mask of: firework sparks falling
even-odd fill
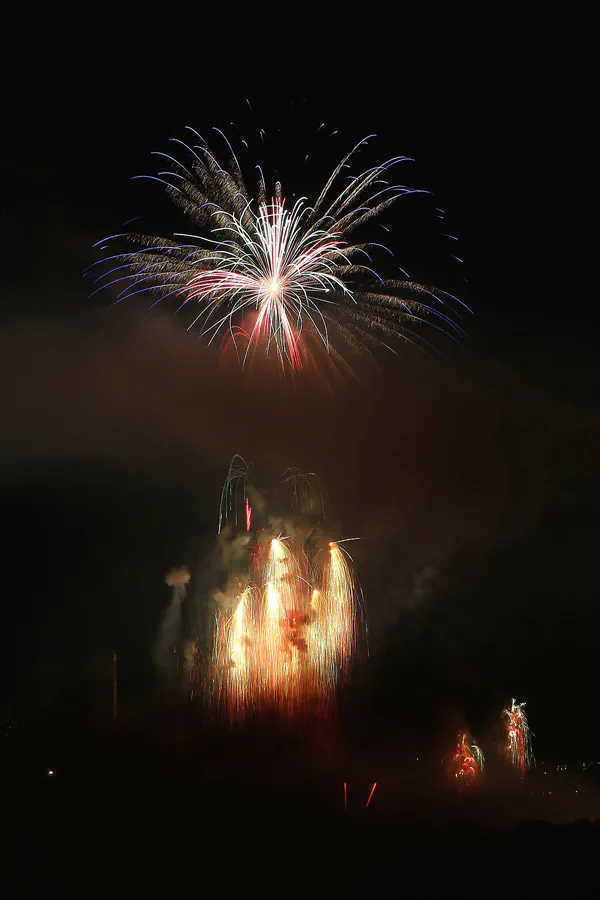
[[[246,530],[250,531],[251,517],[250,501],[246,494],[246,485],[250,472],[250,467],[240,455],[236,454],[231,462],[227,477],[222,488],[219,515],[218,530],[219,534],[232,513],[233,515],[233,525],[238,526],[238,509],[235,502],[238,490],[240,486],[244,496],[244,511],[246,523]]]
[[[218,613],[216,621],[214,651],[217,679],[210,684],[211,698],[235,719],[264,705],[291,712],[312,703],[320,706],[330,704],[338,683],[345,678],[357,646],[359,606],[356,587],[349,563],[335,543],[328,548],[329,560],[320,576],[305,552],[299,549],[287,538],[273,538],[261,552],[261,558],[255,570],[259,583],[246,587],[237,599],[233,613]]]
[[[525,712],[525,703],[517,703],[513,698],[510,706],[503,710],[503,714],[506,720],[507,741],[506,746],[506,755],[513,767],[523,776],[533,763],[533,754],[531,744],[531,734]]]
[[[399,265],[403,279],[384,279],[374,270],[371,253],[375,247],[394,254],[382,244],[354,235],[401,198],[420,191],[388,182],[388,172],[409,158],[399,156],[343,179],[350,163],[370,138],[360,141],[337,165],[312,206],[303,197],[288,205],[278,181],[270,195],[261,169],[255,196],[247,188],[238,158],[226,137],[227,159],[223,164],[200,135],[189,127],[191,142],[175,141],[190,156],[187,165],[166,153],[155,154],[168,161],[169,170],[146,177],[165,185],[167,193],[199,230],[198,234],[177,234],[171,239],[135,234],[116,234],[99,243],[124,239],[139,249],[110,255],[103,262],[108,264],[96,280],[97,290],[117,285],[119,302],[147,290],[157,294],[157,301],[174,296],[181,308],[194,301],[199,308],[193,322],[211,341],[221,332],[227,333],[243,365],[256,348],[274,352],[282,365],[299,373],[317,346],[325,347],[336,362],[344,362],[333,344],[343,344],[354,352],[365,352],[366,346],[400,337],[412,343],[422,340],[418,327],[426,320],[448,334],[463,335],[447,306],[463,304],[446,291],[411,281]]]
[[[254,543],[248,547],[250,580],[233,599],[229,609],[219,611],[216,617],[211,670],[206,680],[207,696],[210,704],[234,721],[260,709],[277,709],[287,715],[292,715],[303,709],[314,708],[323,711],[332,707],[337,686],[347,678],[353,658],[360,644],[362,617],[359,591],[348,554],[335,542],[312,538],[313,528],[299,541],[283,535],[268,536],[267,529],[258,527],[253,535]],[[242,498],[234,492],[232,504],[242,506]],[[238,479],[240,489],[245,490],[243,479]]]
[[[474,739],[466,731],[460,731],[457,735],[455,751],[448,757],[450,776],[455,778],[460,788],[471,786],[478,780],[485,766],[485,758],[483,752]]]

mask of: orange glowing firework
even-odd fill
[[[276,709],[286,714],[294,714],[303,709],[316,708],[322,711],[332,706],[337,686],[345,680],[360,640],[362,621],[359,593],[350,558],[338,541],[322,542],[316,528],[291,518],[287,524],[295,536],[270,535],[268,526],[257,531],[255,543],[249,547],[251,577],[247,584],[232,600],[232,608],[217,613],[212,653],[213,666],[206,680],[209,701],[213,707],[226,711],[230,719],[239,719],[259,709]],[[248,468],[241,472],[237,458],[230,469],[225,496],[230,505],[220,518],[234,517],[237,502],[243,509],[248,499],[244,495]]]
[[[460,788],[471,786],[478,780],[484,768],[485,758],[481,749],[467,732],[462,731],[457,734],[456,748],[448,758],[450,776],[455,778]]]
[[[533,761],[533,755],[531,745],[531,734],[524,710],[526,703],[519,704],[513,699],[512,704],[503,711],[506,721],[507,736],[506,755],[513,767],[523,776],[530,767]]]

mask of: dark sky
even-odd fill
[[[456,11],[445,19],[425,5],[422,20],[363,22],[364,13],[338,19],[241,20],[187,5],[151,14],[146,7],[104,5],[92,16],[66,7],[14,22],[13,57],[3,83],[11,85],[0,152],[3,273],[0,443],[5,562],[3,650],[7,704],[65,703],[66,685],[91,656],[118,646],[130,685],[145,684],[151,642],[167,597],[162,575],[173,562],[197,562],[210,545],[221,481],[233,451],[249,456],[271,478],[292,461],[321,472],[340,529],[365,537],[356,557],[372,615],[371,692],[384,719],[432,720],[451,705],[483,727],[510,695],[528,701],[533,728],[547,746],[560,749],[565,716],[573,723],[573,749],[600,741],[598,719],[596,524],[597,375],[592,240],[594,230],[591,67],[585,18],[509,19],[510,11],[480,21]],[[247,119],[246,97],[282,155],[277,174],[293,191],[319,189],[331,161],[357,138],[375,132],[370,163],[400,153],[416,157],[406,180],[436,195],[391,217],[393,248],[413,275],[444,282],[473,309],[464,353],[442,370],[386,360],[383,375],[340,388],[334,402],[327,391],[216,378],[212,361],[171,315],[149,316],[145,301],[110,310],[105,296],[90,298],[81,271],[97,258],[91,245],[139,213],[160,233],[173,228],[173,213],[157,186],[130,180],[131,175],[155,171],[150,154],[191,124],[201,132]],[[291,160],[323,120],[339,141],[296,172]],[[440,231],[457,235],[462,269],[450,260]],[[445,222],[434,219],[433,205],[447,210]]]

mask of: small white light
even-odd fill
[[[49,770],[47,774],[51,776],[54,775],[54,771],[53,770]]]

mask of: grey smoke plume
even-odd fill
[[[321,533],[321,529],[318,529],[315,524],[305,519],[288,517],[283,518],[272,515],[269,519],[269,525],[275,535],[282,526],[284,531],[285,535],[289,536],[298,546],[304,546],[311,536],[315,535],[315,533]]]
[[[224,373],[216,380],[213,357],[167,316],[122,330],[61,330],[45,322],[3,332],[0,347],[1,480],[5,483],[62,462],[106,460],[137,471],[171,472],[176,461],[178,476],[209,490],[211,480],[238,449],[270,472],[282,472],[292,459],[319,473],[341,526],[332,530],[336,537],[362,537],[351,546],[358,573],[369,599],[371,648],[377,631],[385,643],[390,626],[411,596],[415,606],[423,606],[423,592],[441,592],[443,577],[422,580],[420,569],[428,563],[447,573],[456,559],[477,559],[506,540],[537,526],[546,507],[595,496],[598,474],[598,416],[578,386],[589,383],[587,362],[562,369],[565,390],[552,392],[493,362],[475,358],[454,368],[395,366],[382,379],[363,374],[360,381],[341,383],[334,396],[304,378],[294,389],[292,403],[288,384],[262,375]],[[182,608],[208,623],[215,586],[225,587],[227,571],[243,573],[244,550],[223,544],[217,557],[193,575],[193,592]],[[169,628],[183,628],[180,611],[172,604],[164,619],[153,656],[173,660]],[[260,396],[260,421],[278,423],[267,440],[257,423],[256,396]],[[263,513],[265,498],[248,488],[254,514]],[[209,625],[190,628],[195,633],[207,633]],[[231,568],[225,555],[236,556]]]
[[[413,579],[413,599],[418,600],[424,599],[432,589],[433,583],[439,574],[439,570],[434,566],[429,564],[415,572]]]
[[[166,584],[175,588],[185,587],[189,582],[191,577],[189,570],[184,566],[183,566],[172,569],[165,577],[165,582]],[[184,588],[182,599],[185,597],[186,591]]]
[[[235,536],[230,525],[224,527],[218,536],[218,544],[221,568],[225,571],[241,571],[245,569],[246,565],[246,557],[245,550],[250,539],[250,535],[247,531]]]
[[[170,669],[172,664],[173,649],[181,637],[182,611],[182,605],[187,594],[187,585],[190,580],[190,571],[183,566],[172,569],[165,577],[165,583],[172,588],[171,601],[165,612],[159,628],[155,645],[152,652],[153,659],[158,668],[164,671]]]
[[[242,589],[244,579],[241,580],[233,574],[229,576],[226,587],[225,588],[216,590],[213,595],[213,601],[217,607],[225,610],[233,607],[235,603],[235,599],[240,593]]]
[[[187,670],[191,670],[197,663],[198,645],[197,640],[189,639],[184,642],[184,665]]]
[[[266,500],[262,493],[252,484],[248,484],[247,489],[249,499],[253,509],[260,512],[264,511],[266,504]]]

